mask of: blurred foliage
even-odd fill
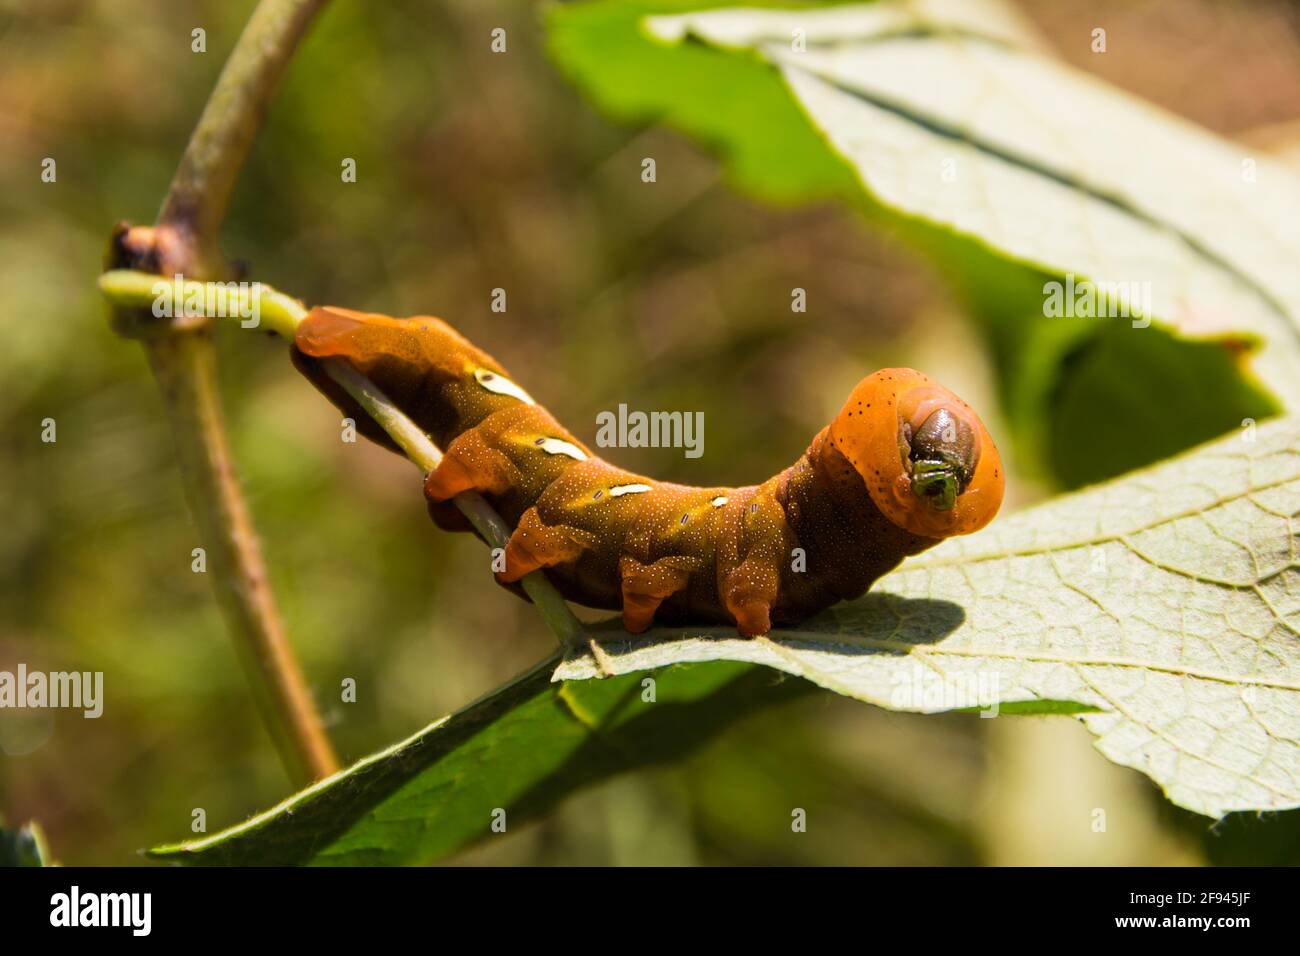
[[[705,457],[651,449],[620,451],[619,463],[679,481],[742,484],[789,464],[864,371],[886,364],[921,364],[983,408],[993,394],[986,362],[930,267],[835,208],[768,209],[730,192],[709,156],[665,130],[621,128],[600,118],[546,61],[536,5],[478,0],[335,1],[325,11],[290,70],[242,176],[221,245],[256,277],[309,300],[396,313],[439,313],[494,354],[583,438],[593,436],[595,413],[618,405],[705,412]],[[107,706],[98,721],[65,712],[0,713],[0,806],[10,819],[41,819],[57,858],[70,864],[139,862],[137,849],[185,834],[198,807],[213,830],[272,804],[291,790],[252,705],[204,578],[189,571],[194,540],[158,398],[139,347],[111,335],[93,283],[112,222],[152,220],[192,124],[253,1],[0,0],[0,282],[2,495],[10,504],[0,544],[0,668],[103,670]],[[479,542],[436,532],[425,515],[417,472],[376,447],[341,443],[337,415],[288,367],[283,344],[237,333],[220,336],[226,407],[237,459],[293,642],[345,760],[376,751],[502,683],[552,651],[549,635],[527,606],[494,586]],[[819,694],[748,718],[681,763],[616,779],[568,801],[543,820],[453,859],[469,863],[970,863],[1013,858],[995,851],[1004,813],[986,724],[1014,736],[1015,722],[886,713]],[[1135,774],[1112,767],[1085,746],[1074,752],[1072,794],[1145,821],[1158,797]],[[1192,852],[1177,828],[1153,822],[1098,841],[1103,858],[1165,863]],[[1050,793],[1042,803],[1040,827],[1075,832],[1089,821],[1056,813]],[[649,191],[638,178],[641,156],[657,157],[660,181]],[[489,30],[507,27],[509,54],[490,53]],[[790,289],[808,289],[809,313],[790,314]],[[791,808],[808,809],[809,833],[790,833]],[[509,312],[489,311],[492,288],[508,289]],[[42,158],[57,159],[57,183],[39,180]],[[357,160],[358,183],[339,181],[344,157]],[[207,30],[207,53],[190,52],[190,31]],[[357,680],[357,703],[340,702],[340,681]],[[56,420],[58,443],[39,441],[44,418]]]
[[[6,829],[0,816],[0,867],[38,867],[50,865],[43,832],[36,823],[31,822],[15,830]]]

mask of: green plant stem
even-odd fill
[[[327,371],[362,407],[424,474],[435,469],[443,455],[429,437],[384,395],[380,389],[344,361],[335,358],[324,363]],[[260,321],[257,327],[291,339],[307,311],[299,301],[262,283],[232,288],[219,283],[203,283],[186,280],[179,289],[184,298],[196,296],[210,302],[233,321],[251,313],[255,304]],[[584,639],[583,627],[541,571],[526,575],[520,583],[562,646],[570,646]],[[163,286],[173,282],[154,275],[128,270],[116,270],[104,273],[98,282],[105,296],[118,307],[150,308]],[[492,548],[504,548],[512,530],[480,494],[469,492],[456,496],[453,502]]]
[[[259,708],[292,779],[301,784],[336,772],[339,764],[303,678],[269,588],[267,572],[252,519],[237,480],[221,411],[215,354],[209,330],[205,327],[149,336],[144,342],[168,412],[186,492],[207,556],[208,571]],[[241,34],[207,102],[172,181],[152,235],[157,265],[163,271],[198,278],[218,278],[227,271],[217,249],[217,237],[236,179],[278,81],[309,24],[326,0],[262,0]]]
[[[328,371],[403,450],[407,457],[425,473],[434,470],[443,455],[426,434],[407,417],[371,382],[341,359],[330,359],[325,363]],[[560,595],[541,571],[533,571],[521,580],[522,586],[562,646],[569,647],[583,639],[583,629]],[[505,548],[512,530],[478,492],[463,492],[452,500],[492,549]]]
[[[184,279],[179,284],[179,302],[174,294],[173,301],[178,309],[187,300],[196,297],[211,303],[216,313],[237,321],[256,310],[260,321],[255,328],[273,332],[287,339],[292,339],[297,326],[307,312],[300,301],[261,283],[221,283]],[[119,308],[151,309],[163,291],[178,289],[175,279],[129,269],[117,269],[102,273],[98,281],[99,289],[111,303]]]
[[[339,769],[272,597],[264,561],[245,499],[239,492],[232,455],[227,442],[216,382],[215,355],[210,331],[160,336],[146,351],[160,388],[173,434],[185,490],[206,556],[207,573],[232,634],[237,653],[253,687],[255,701],[292,778],[300,784],[327,776]]]

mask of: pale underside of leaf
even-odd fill
[[[1300,269],[1300,181],[1284,165],[1225,141],[1044,56],[983,8],[977,16],[951,2],[929,2],[789,11],[732,9],[647,19],[648,32],[675,43],[689,36],[718,47],[757,54],[781,71],[793,95],[830,145],[853,166],[867,191],[884,205],[975,238],[1003,255],[1050,272],[1091,279],[1118,301],[1140,312],[1149,292],[1150,314],[1188,338],[1257,336],[1263,346],[1255,364],[1261,379],[1291,408],[1300,403]],[[801,31],[805,46],[795,50],[794,31]]]
[[[1300,433],[1300,419],[1292,417],[1221,440],[1167,463],[1012,516],[969,538],[951,540],[885,577],[868,596],[763,639],[743,640],[727,629],[658,629],[634,640],[622,632],[599,641],[616,675],[681,662],[721,659],[764,664],[851,697],[894,709],[929,712],[1028,701],[1074,702],[1103,755],[1148,774],[1180,806],[1214,817],[1236,810],[1274,810],[1300,806]],[[598,676],[597,664],[588,653],[574,653],[554,675],[566,680]]]

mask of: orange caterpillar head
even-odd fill
[[[965,402],[921,373],[904,367],[879,370],[859,383],[830,427],[830,440],[862,476],[873,502],[888,519],[914,534],[934,539],[974,532],[992,520],[1003,498],[1004,474],[997,449],[981,420]]]

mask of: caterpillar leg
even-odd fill
[[[735,620],[739,633],[746,637],[766,635],[771,629],[770,612],[777,598],[779,583],[779,573],[775,563],[751,556],[727,575],[720,590],[720,595],[725,607]]]
[[[664,600],[686,587],[691,573],[699,564],[698,560],[687,556],[667,556],[647,565],[629,556],[623,556],[619,563],[623,604],[622,611],[624,626],[629,633],[641,633],[652,624],[655,613]]]
[[[733,538],[726,540],[719,561],[719,597],[723,606],[735,621],[739,633],[746,637],[766,635],[771,629],[770,611],[778,599],[782,563],[787,552],[788,520],[783,507],[775,496],[780,476],[756,488],[750,500],[739,502],[739,525]]]
[[[457,495],[470,490],[495,494],[503,493],[511,487],[513,465],[503,453],[489,445],[477,429],[470,429],[452,441],[438,466],[426,476],[424,487],[429,513],[437,526],[444,530],[456,532],[473,530],[473,526],[450,500]]]
[[[543,523],[535,507],[530,507],[522,516],[506,547],[505,554],[505,570],[496,573],[497,579],[505,584],[515,582],[534,570],[572,562],[586,550],[597,543],[595,535],[564,525],[547,525]]]
[[[431,501],[446,501],[463,492],[472,490],[490,494],[502,494],[512,487],[517,469],[503,452],[491,446],[478,429],[470,429],[460,435],[450,443],[440,463],[427,477],[425,483],[425,495]]]

